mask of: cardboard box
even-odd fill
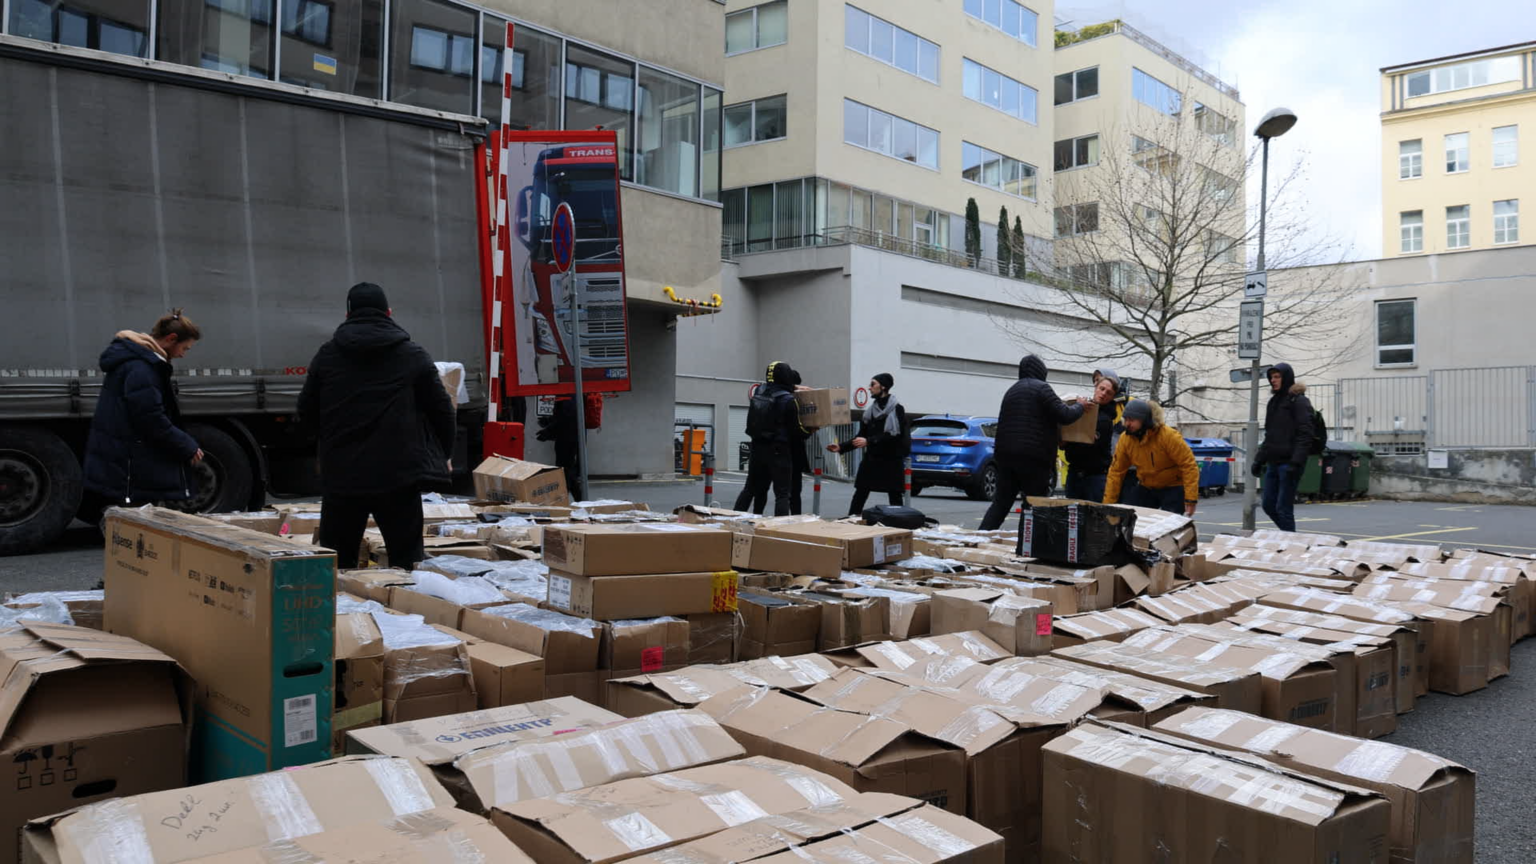
[[[816,652],[820,633],[821,610],[818,606],[793,601],[783,596],[744,591],[738,594],[738,610],[742,626],[740,657],[745,660],[778,655],[789,656]]]
[[[756,757],[647,777],[627,779],[558,796],[526,800],[492,811],[492,819],[511,840],[542,864],[581,864],[617,861],[723,831],[754,816],[784,815],[816,804],[831,804],[857,793],[834,778],[809,769],[774,760]]]
[[[733,534],[732,565],[738,569],[777,572],[835,580],[841,575],[843,552],[839,546],[751,534]]]
[[[106,514],[105,623],[107,631],[133,637],[174,657],[195,680],[191,777],[196,781],[207,781],[313,762],[330,756],[334,642],[335,555],[325,549],[295,544],[281,538],[158,507],[112,509]]]
[[[462,637],[445,628],[426,624],[420,616],[377,611],[371,613],[384,641],[384,723],[395,723],[475,710],[477,699],[466,644]]]
[[[1155,726],[1159,731],[1223,749],[1253,754],[1304,774],[1370,789],[1384,796],[1391,803],[1390,860],[1394,862],[1464,862],[1470,864],[1474,859],[1475,776],[1470,770],[1435,755],[1387,743],[1378,743],[1228,711],[1194,708]]]
[[[1490,670],[1495,648],[1502,645],[1491,616],[1424,603],[1397,601],[1386,601],[1385,605],[1413,614],[1420,621],[1421,633],[1428,632],[1427,665],[1426,679],[1429,689],[1454,695],[1461,695],[1481,689],[1491,680]]]
[[[900,720],[833,709],[783,692],[743,685],[700,702],[698,709],[716,719],[751,755],[775,758],[824,772],[861,792],[882,792],[920,799],[963,816],[966,811],[966,751],[942,740],[930,738]]]
[[[1391,808],[1386,800],[1367,790],[1301,775],[1279,766],[1130,726],[1085,724],[1050,742],[1044,749],[1047,795],[1045,803],[1045,860],[1095,862],[1145,861],[1160,856],[1169,861],[1225,861],[1337,864],[1344,861],[1384,862]]]
[[[737,608],[738,573],[731,570],[709,572],[663,573],[629,576],[585,576],[550,571],[548,605],[554,609],[598,620],[675,616],[703,613],[732,612]]]
[[[1039,559],[1047,563],[1092,566],[1124,564],[1128,558],[1137,517],[1132,508],[1059,499],[1029,497],[1030,508],[1022,512],[1017,555]]]
[[[490,642],[474,642],[466,647],[475,686],[478,707],[482,710],[537,701],[544,697],[545,661],[541,657],[509,647]]]
[[[275,837],[288,840],[354,825],[379,823],[452,806],[453,800],[424,767],[409,760],[380,757],[347,757],[265,774],[114,799],[32,821],[24,831],[23,861],[29,864],[82,864],[98,862],[149,862],[175,864],[268,844]]]
[[[886,600],[888,616],[886,630],[892,639],[904,640],[926,636],[931,633],[931,598],[928,594],[878,587],[854,587],[837,592],[843,597],[856,601],[862,598],[878,598]]]
[[[1402,609],[1367,600],[1306,588],[1290,588],[1276,591],[1262,596],[1259,601],[1261,606],[1337,616],[1366,623],[1385,624],[1404,627],[1414,632],[1415,648],[1409,655],[1414,665],[1413,676],[1415,697],[1422,696],[1428,691],[1429,673],[1429,650],[1434,628],[1433,619],[1422,619]]]
[[[794,393],[801,425],[808,429],[816,429],[851,424],[852,420],[847,388],[827,388],[821,389],[798,390]]]
[[[790,657],[773,656],[722,666],[694,666],[672,672],[615,679],[607,682],[607,703],[614,712],[629,718],[661,711],[695,707],[706,699],[744,684],[796,692],[802,691],[837,674],[838,667],[826,658],[815,654]]]
[[[1399,580],[1394,578],[1385,583],[1363,583],[1355,588],[1355,595],[1366,599],[1427,604],[1487,616],[1490,620],[1492,631],[1488,648],[1488,677],[1490,681],[1509,674],[1511,637],[1513,625],[1513,608],[1506,598],[1508,587],[1479,582],[1464,582],[1425,580]]]
[[[1163,683],[1152,679],[1079,663],[1054,656],[1046,655],[1032,658],[1016,658],[996,664],[997,669],[1016,671],[1090,688],[1102,689],[1106,696],[1105,704],[1089,713],[1091,717],[1101,720],[1116,720],[1145,728],[1188,707],[1215,704],[1215,696]]]
[[[1080,418],[1072,423],[1060,426],[1060,434],[1062,443],[1072,443],[1093,444],[1097,438],[1097,424],[1099,409],[1097,404],[1090,403],[1084,406],[1084,410]]]
[[[870,526],[841,522],[802,521],[791,523],[764,522],[755,529],[754,535],[840,546],[843,551],[842,569],[849,570],[868,567],[907,559],[913,555],[913,536],[911,531],[880,526]]]
[[[570,500],[563,469],[500,456],[492,456],[481,463],[472,471],[476,497],[484,501],[515,502],[539,505],[566,505]]]
[[[997,643],[978,631],[967,631],[919,638],[906,641],[887,641],[858,646],[853,650],[871,667],[900,673],[933,657],[958,657],[982,664],[990,664],[1013,656]]]
[[[818,609],[820,613],[816,650],[824,652],[874,641],[882,641],[890,638],[890,600],[884,596],[858,597],[815,592],[793,591],[780,595],[792,602]]]
[[[979,631],[1010,653],[1019,657],[1041,654],[1051,651],[1053,630],[1053,609],[1050,603],[989,588],[963,588],[937,592],[934,596],[933,634]]]
[[[1025,597],[1030,597],[1051,603],[1055,614],[1077,614],[1097,606],[1097,582],[1090,578],[1052,577],[1040,576],[1006,566],[997,568],[1006,578],[975,574],[962,577],[962,581],[998,588]]]
[[[594,620],[567,615],[558,611],[541,609],[522,602],[480,610],[468,610],[463,617],[462,629],[473,637],[514,648],[544,658],[546,675],[551,677],[592,671],[598,668],[601,625]]]
[[[8,595],[4,605],[10,609],[31,609],[40,607],[44,603],[51,605],[55,602],[62,604],[69,614],[74,625],[97,630],[103,630],[104,616],[105,592],[101,590],[79,590],[75,591],[55,591],[33,592]]]
[[[366,568],[360,569],[338,571],[336,579],[338,591],[348,593],[364,599],[373,600],[383,605],[389,605],[391,589],[398,586],[415,586],[415,578],[408,571],[383,568]]]
[[[1115,607],[1116,568],[1108,566],[1085,568],[1065,568],[1037,562],[1023,564],[1022,569],[1031,579],[1056,581],[1080,587],[1077,598],[1079,612],[1094,611]],[[1058,607],[1058,614],[1067,614]],[[1092,587],[1082,588],[1086,584]]]
[[[1123,643],[1097,641],[1055,650],[1051,654],[1065,659],[1124,673],[1209,695],[1216,699],[1215,706],[1260,714],[1263,702],[1263,683],[1259,674],[1251,670],[1172,656]]]
[[[891,860],[919,864],[1001,864],[1006,858],[1004,839],[997,834],[969,820],[929,806],[925,806],[914,811],[874,822],[858,829],[829,832],[823,839],[757,859],[758,864],[801,864],[806,860],[834,862]],[[766,837],[775,830],[768,820],[759,820],[757,833]],[[797,819],[796,826],[806,823]]]
[[[543,533],[543,561],[554,571],[575,576],[626,576],[665,573],[717,572],[731,570],[732,534],[716,527],[673,524],[635,523],[631,524],[577,524],[546,527]]]
[[[604,622],[600,640],[599,667],[612,673],[612,677],[621,677],[665,671],[687,666],[690,649],[689,626],[687,621],[671,617],[646,618]]]
[[[1184,553],[1194,551],[1197,544],[1198,530],[1193,520],[1187,516],[1148,508],[1118,505],[1137,514],[1132,546],[1139,551],[1157,551],[1170,562]]]
[[[1134,601],[1134,607],[1169,624],[1198,623],[1214,623],[1228,617],[1231,612],[1230,607],[1208,597],[1186,591],[1181,591],[1154,597],[1150,596],[1140,597]]]
[[[132,639],[68,625],[28,622],[0,631],[0,762],[9,772],[0,787],[0,862],[18,862],[21,832],[26,821],[107,798],[177,788],[185,783],[192,683],[172,658]]]
[[[331,723],[332,751],[338,754],[345,752],[346,734],[353,730],[378,725],[383,718],[385,650],[382,636],[372,616],[366,613],[337,614],[335,626],[335,685]]]
[[[1392,646],[1394,683],[1392,687],[1397,714],[1412,711],[1417,697],[1416,671],[1417,635],[1413,629],[1398,625],[1369,623],[1339,616],[1275,607],[1261,604],[1243,610],[1228,621],[1231,625],[1299,640],[1324,644],[1335,641],[1371,645],[1378,639],[1387,640]],[[1345,634],[1348,639],[1335,639],[1332,634]]]
[[[207,514],[207,518],[236,527],[244,528],[266,534],[277,535],[284,533],[282,529],[286,521],[284,515],[276,511],[262,511]]]
[[[1408,564],[1400,571],[1400,575],[1454,581],[1476,581],[1509,586],[1508,598],[1514,611],[1512,639],[1519,640],[1536,633],[1536,583],[1520,567],[1491,565],[1480,562],[1462,563],[1442,564]],[[1511,560],[1507,564],[1519,564]]]
[[[452,808],[437,808],[390,821],[357,824],[320,833],[192,860],[189,864],[271,864],[275,861],[305,862],[311,864],[343,864],[347,862],[388,862],[392,864],[439,864],[447,849],[461,861],[493,861],[508,864],[534,864],[533,860],[508,840],[487,819]]]
[[[480,814],[526,800],[566,793],[623,780],[741,758],[748,754],[711,716],[697,710],[673,710],[544,737],[515,740],[475,749],[455,759],[449,770],[439,770],[438,777],[466,809]]]
[[[466,606],[416,590],[410,586],[397,586],[391,589],[389,608],[404,614],[413,614],[422,616],[426,623],[460,630],[464,612],[468,609],[483,609],[505,604],[511,599],[504,596],[496,601]]]
[[[349,733],[347,747],[350,754],[379,754],[411,760],[427,766],[449,787],[460,788],[452,763],[461,756],[480,749],[509,742],[543,739],[618,721],[620,716],[579,699],[561,698],[441,716],[359,730]]]
[[[1162,620],[1137,609],[1128,608],[1099,611],[1067,616],[1056,616],[1053,621],[1052,649],[1098,640],[1122,641],[1128,636],[1145,629],[1162,624]]]

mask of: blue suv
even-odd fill
[[[961,489],[973,500],[990,500],[996,491],[997,471],[993,459],[997,419],[992,417],[960,417],[948,415],[929,415],[914,421],[911,427],[912,493],[915,497],[926,487],[949,487]]]

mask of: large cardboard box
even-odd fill
[[[684,572],[621,576],[584,576],[551,571],[548,578],[548,605],[554,609],[598,620],[608,620],[670,616],[736,611],[739,575],[728,569],[709,572]]]
[[[1279,766],[1129,726],[1085,724],[1046,744],[1045,860],[1099,864],[1150,860],[1183,861],[1281,862],[1288,864],[1340,864],[1345,861],[1384,862],[1391,810],[1387,800],[1365,789],[1305,776]]]
[[[810,654],[791,657],[772,656],[723,666],[695,666],[667,673],[636,676],[607,682],[607,703],[613,711],[627,717],[635,717],[660,711],[695,707],[706,699],[744,684],[796,692],[802,691],[835,675],[839,668],[824,656]]]
[[[1513,626],[1513,608],[1509,595],[1512,586],[1473,581],[1403,580],[1388,576],[1385,582],[1363,583],[1355,588],[1355,595],[1368,599],[1395,602],[1425,603],[1490,617],[1493,632],[1488,651],[1488,677],[1492,680],[1509,674]]]
[[[1011,654],[1021,656],[1043,654],[1051,650],[1053,631],[1053,606],[1048,602],[990,588],[962,588],[937,592],[934,596],[932,631],[935,635],[971,631],[981,632]]]
[[[816,652],[820,633],[821,611],[817,606],[794,602],[783,596],[742,591],[738,596],[738,610],[742,625],[740,659],[747,660],[770,656],[790,656]]]
[[[776,758],[824,772],[862,792],[883,792],[920,799],[960,815],[966,814],[966,755],[963,749],[940,739],[931,738],[899,719],[832,709],[781,691],[743,685],[700,702],[698,709],[716,719],[751,755]]]
[[[1335,616],[1370,624],[1383,624],[1403,627],[1411,631],[1414,637],[1414,648],[1407,656],[1413,664],[1413,680],[1415,697],[1422,696],[1428,691],[1430,646],[1435,625],[1434,619],[1419,618],[1410,612],[1373,601],[1307,588],[1287,588],[1263,595],[1259,601],[1260,605],[1282,609]]]
[[[1475,774],[1462,766],[1429,753],[1387,743],[1377,743],[1229,711],[1193,708],[1156,725],[1156,730],[1215,747],[1256,755],[1305,774],[1371,789],[1387,798],[1391,807],[1389,840],[1391,862],[1458,862],[1470,864],[1474,859]]]
[[[269,773],[110,800],[33,821],[25,828],[23,861],[29,864],[115,864],[119,862],[149,862],[175,864],[356,825],[383,822],[452,806],[452,798],[434,779],[426,767],[408,760],[382,757],[348,757]]]
[[[1536,583],[1521,567],[1490,565],[1478,561],[1467,563],[1427,564],[1408,564],[1400,571],[1402,575],[1454,581],[1473,581],[1510,586],[1509,599],[1514,609],[1512,638],[1518,640],[1536,633]],[[1505,563],[1511,565],[1520,563],[1511,559]]]
[[[209,781],[313,762],[330,756],[334,641],[335,556],[330,551],[163,508],[109,509],[105,527],[105,628],[139,640],[175,658],[195,680],[191,777],[197,781]]]
[[[697,710],[674,710],[545,737],[514,740],[475,749],[456,758],[451,766],[439,766],[438,778],[458,799],[460,806],[477,813],[508,807],[521,801],[571,792],[618,781],[744,757],[748,753],[711,716]]]
[[[135,640],[81,627],[30,622],[0,632],[0,762],[9,772],[0,787],[0,863],[13,864],[20,860],[21,830],[26,821],[106,798],[181,787],[185,783],[192,683],[172,658]]]
[[[598,668],[601,625],[594,620],[576,617],[522,603],[467,611],[463,617],[462,630],[473,637],[514,648],[545,659],[545,672],[548,677],[590,672]]]
[[[376,725],[383,720],[385,661],[384,641],[372,615],[364,613],[337,614],[335,628],[335,685],[331,723],[332,751],[337,754],[344,752],[347,732]]]
[[[1057,648],[1099,640],[1122,641],[1128,636],[1146,629],[1161,625],[1163,621],[1137,609],[1125,608],[1099,611],[1067,616],[1055,616],[1053,623],[1052,647]]]
[[[1493,616],[1412,601],[1383,601],[1384,605],[1413,614],[1420,622],[1421,632],[1430,621],[1427,657],[1427,679],[1429,689],[1454,695],[1460,695],[1482,689],[1492,678],[1491,670],[1496,651],[1507,647],[1498,634]]]
[[[843,551],[842,568],[846,570],[869,567],[906,559],[914,554],[912,532],[908,530],[841,522],[800,521],[783,523],[771,522],[760,524],[754,531],[755,535],[840,546]]]
[[[565,505],[571,500],[566,487],[564,471],[560,468],[499,456],[491,456],[474,468],[473,475],[476,497],[484,501],[513,502],[541,505]]]
[[[964,658],[975,663],[990,664],[1013,656],[997,643],[978,631],[967,631],[919,638],[906,641],[886,641],[857,646],[854,654],[870,667],[895,672],[903,672],[932,658]]]
[[[501,864],[534,864],[533,860],[520,850],[486,819],[454,808],[438,808],[387,821],[357,824],[297,838],[191,860],[190,864],[270,864],[284,862],[311,864],[345,864],[349,862],[388,862],[392,864],[441,864],[447,855],[460,862],[497,862]]]
[[[544,697],[546,663],[543,657],[492,642],[478,641],[466,645],[477,698],[477,706],[482,710],[537,701]]]
[[[505,604],[512,598],[503,596],[494,601],[474,604],[466,606],[443,598],[424,593],[410,586],[397,586],[391,590],[390,608],[402,613],[421,615],[427,623],[454,629],[461,629],[463,615],[467,609],[482,609]]]
[[[1119,506],[1047,498],[1031,497],[1021,517],[1017,554],[1049,563],[1095,567],[1102,565],[1125,563],[1130,549],[1137,516],[1131,509]]]
[[[1230,615],[1230,607],[1208,597],[1186,591],[1181,591],[1159,596],[1138,597],[1134,602],[1135,608],[1156,617],[1169,624],[1196,623],[1214,623]]]
[[[686,665],[735,663],[739,658],[743,627],[742,623],[740,594],[738,594],[738,612],[696,614],[684,616],[688,625],[689,643]]]
[[[1019,672],[1104,691],[1106,697],[1104,705],[1091,711],[1089,716],[1102,720],[1115,720],[1144,728],[1189,707],[1215,704],[1215,698],[1207,694],[1134,675],[1080,663],[1049,655],[1029,658],[1016,658],[996,664],[995,669]]]
[[[816,650],[825,652],[873,641],[890,639],[891,601],[883,596],[864,597],[848,596],[810,591],[793,591],[780,595],[791,601],[818,609],[820,613]]]
[[[688,664],[690,650],[689,623],[683,619],[671,617],[657,617],[604,622],[600,643],[600,668],[609,672],[612,677],[627,677],[637,674],[646,674],[680,668]]]
[[[1319,644],[1345,641],[1366,646],[1376,645],[1376,640],[1386,640],[1392,647],[1392,673],[1394,682],[1391,688],[1395,701],[1395,714],[1412,712],[1417,697],[1416,666],[1417,637],[1412,629],[1398,625],[1359,621],[1341,616],[1287,609],[1260,604],[1244,609],[1227,622],[1233,626]],[[1362,669],[1375,668],[1367,664],[1362,664]],[[1335,638],[1334,634],[1344,634],[1346,638]]]
[[[529,799],[492,811],[492,819],[511,840],[542,864],[582,864],[617,861],[713,834],[755,817],[787,814],[812,806],[834,804],[857,793],[852,788],[821,772],[775,760],[756,757],[647,777],[633,778],[552,797]]]
[[[577,524],[546,527],[543,532],[543,561],[554,571],[569,575],[591,577],[728,571],[732,566],[732,534],[717,527],[661,523],[633,523],[629,524]]]
[[[1216,706],[1260,714],[1263,702],[1263,684],[1260,674],[1251,670],[1170,655],[1120,643],[1097,641],[1055,650],[1051,654],[1068,660],[1121,672],[1210,695],[1216,699]]]
[[[808,429],[816,429],[852,423],[848,392],[846,388],[796,390],[795,394],[801,425]]]
[[[373,600],[385,606],[389,605],[391,592],[394,587],[415,585],[415,578],[409,571],[384,568],[366,568],[351,570],[342,570],[337,572],[337,590],[365,599]]]
[[[741,533],[733,535],[732,564],[736,569],[776,572],[835,580],[841,575],[843,552],[839,547],[827,544]]]

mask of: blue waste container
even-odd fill
[[[1231,478],[1231,458],[1234,452],[1233,444],[1225,439],[1213,438],[1185,438],[1186,442],[1200,463],[1200,491],[1202,496],[1217,495],[1224,495]]]

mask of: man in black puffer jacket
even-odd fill
[[[747,421],[747,432],[751,440],[747,480],[734,505],[734,510],[746,512],[751,508],[765,506],[770,485],[774,495],[774,516],[790,516],[797,463],[791,450],[795,447],[805,448],[806,432],[799,421],[799,410],[793,394],[802,380],[798,372],[785,362],[775,361],[767,367],[764,383],[752,394]]]
[[[1047,368],[1040,358],[1031,353],[1019,362],[1019,379],[1004,396],[1000,410],[995,443],[994,460],[998,470],[997,492],[981,524],[981,531],[1000,528],[1021,492],[1025,497],[1047,495],[1060,443],[1060,426],[1074,422],[1082,416],[1084,408],[1080,401],[1073,404],[1064,403],[1046,382]]]
[[[1296,381],[1293,368],[1288,363],[1278,363],[1271,367],[1267,375],[1272,391],[1266,410],[1263,441],[1251,468],[1254,478],[1262,477],[1262,508],[1279,530],[1295,532],[1294,502],[1300,477],[1312,452],[1315,434],[1312,405],[1305,395],[1305,385]]]
[[[455,432],[454,409],[431,357],[393,320],[383,289],[373,283],[359,283],[348,292],[348,316],[311,362],[298,405],[301,418],[316,429],[323,496],[319,543],[336,551],[339,569],[357,567],[360,542],[371,513],[381,530],[392,567],[409,569],[423,558],[421,492],[424,483],[446,482]]]

